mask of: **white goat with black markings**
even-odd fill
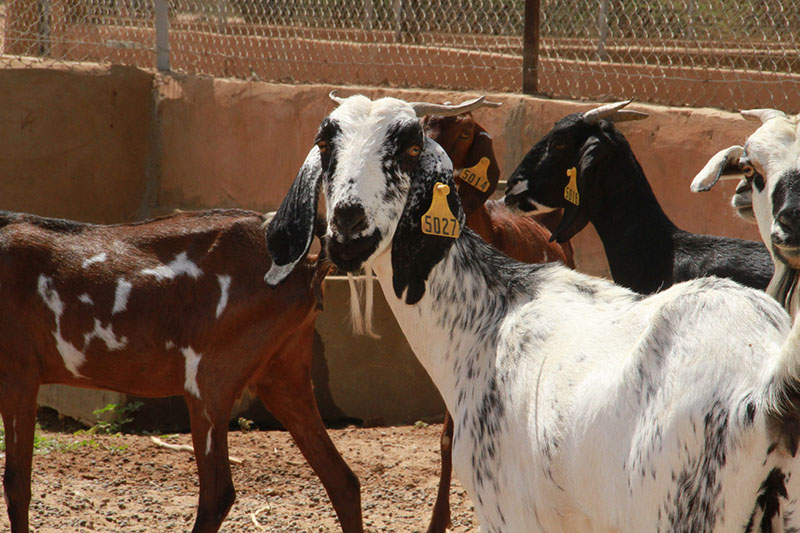
[[[452,464],[472,499],[483,531],[782,531],[800,490],[793,475],[800,427],[800,327],[790,333],[789,315],[768,295],[716,277],[689,281],[648,297],[555,264],[527,265],[508,259],[463,226],[457,238],[422,233],[433,195],[441,197],[454,188],[452,164],[438,144],[424,137],[418,117],[428,112],[461,112],[463,107],[444,108],[387,98],[372,101],[363,96],[350,96],[322,121],[316,142],[267,231],[267,245],[274,262],[265,280],[275,286],[304,254],[313,226],[320,187],[325,194],[329,227],[326,240],[330,259],[342,270],[352,272],[367,264],[374,269],[388,301],[409,342],[437,386],[456,423]],[[463,223],[463,213],[456,193],[445,197],[453,218]]]
[[[743,146],[735,145],[722,150],[713,156],[691,183],[692,192],[709,191],[721,178],[744,175],[744,179],[738,184],[731,203],[742,218],[758,224],[760,234],[771,254],[776,269],[766,291],[778,300],[795,318],[800,304],[800,292],[797,285],[800,280],[800,119],[773,109],[757,109],[741,111],[743,117],[760,121],[761,125],[747,140]]]

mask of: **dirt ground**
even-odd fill
[[[149,436],[75,434],[72,430],[53,431],[52,424],[37,432],[37,450],[34,460],[30,530],[37,532],[169,532],[190,531],[194,520],[198,487],[194,458],[190,453],[170,451],[153,443]],[[441,425],[329,429],[333,441],[361,482],[364,523],[367,531],[425,532],[435,497],[439,471],[438,441]],[[231,456],[243,459],[243,465],[231,465],[238,498],[220,530],[226,532],[317,532],[340,531],[333,509],[321,484],[296,447],[286,431],[231,431],[229,438]],[[472,504],[457,480],[451,489],[453,532],[464,532],[476,529]],[[190,434],[160,436],[168,443],[191,444]],[[0,518],[0,530],[7,531],[10,526],[4,509]],[[257,512],[258,527],[251,516]]]

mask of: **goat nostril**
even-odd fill
[[[796,232],[800,230],[800,208],[795,207],[791,208],[786,208],[781,210],[778,214],[777,219],[780,224],[786,228]]]
[[[338,230],[345,235],[351,235],[359,233],[366,229],[368,224],[366,213],[362,206],[355,204],[351,204],[337,208],[334,213],[334,222]]]

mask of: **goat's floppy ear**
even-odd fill
[[[402,299],[406,290],[405,302],[409,304],[416,304],[424,294],[426,281],[432,269],[443,257],[455,240],[449,237],[426,234],[422,232],[421,219],[431,206],[436,183],[440,182],[450,187],[450,192],[447,196],[447,204],[454,217],[458,220],[460,229],[464,227],[465,217],[455,190],[452,167],[444,151],[431,139],[425,138],[425,149],[420,157],[416,172],[412,177],[406,204],[394,234],[391,253],[393,276],[393,288],[398,298]]]
[[[499,180],[500,170],[494,151],[492,138],[486,130],[476,123],[473,140],[465,159],[465,168],[472,168],[481,163],[481,159],[485,157],[489,163],[486,173],[486,177],[489,183],[487,190],[483,191],[467,183],[460,183],[459,194],[464,212],[470,214],[486,202],[495,191]]]
[[[743,147],[736,145],[720,151],[711,158],[693,180],[690,187],[692,192],[704,192],[711,189],[723,175],[737,174],[741,174],[738,164],[743,151]]]
[[[597,175],[608,159],[611,152],[608,146],[609,139],[601,139],[596,136],[591,136],[584,143],[580,150],[578,164],[575,170],[576,176],[575,183],[578,195],[573,195],[570,205],[565,208],[561,222],[552,235],[550,240],[562,243],[566,242],[584,228],[598,209],[601,196]]]
[[[281,283],[292,271],[296,264],[307,254],[315,233],[315,225],[322,171],[319,149],[315,146],[311,150],[276,213],[267,226],[266,235],[267,249],[272,259],[271,267],[265,276],[265,281],[269,286],[274,287]]]

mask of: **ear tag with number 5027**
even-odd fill
[[[447,197],[450,192],[450,186],[437,181],[433,188],[433,195],[431,205],[427,212],[421,217],[421,224],[422,232],[426,234],[453,238],[457,238],[460,234],[460,226],[458,221],[451,211],[447,201]]]
[[[571,203],[575,205],[579,205],[580,197],[577,187],[576,179],[577,177],[577,171],[575,167],[572,167],[565,172],[570,179],[567,185],[564,190],[564,198]]]
[[[488,169],[490,162],[489,158],[484,156],[479,161],[475,166],[463,169],[459,176],[464,181],[482,192],[486,192],[489,189],[490,185],[487,175]]]

